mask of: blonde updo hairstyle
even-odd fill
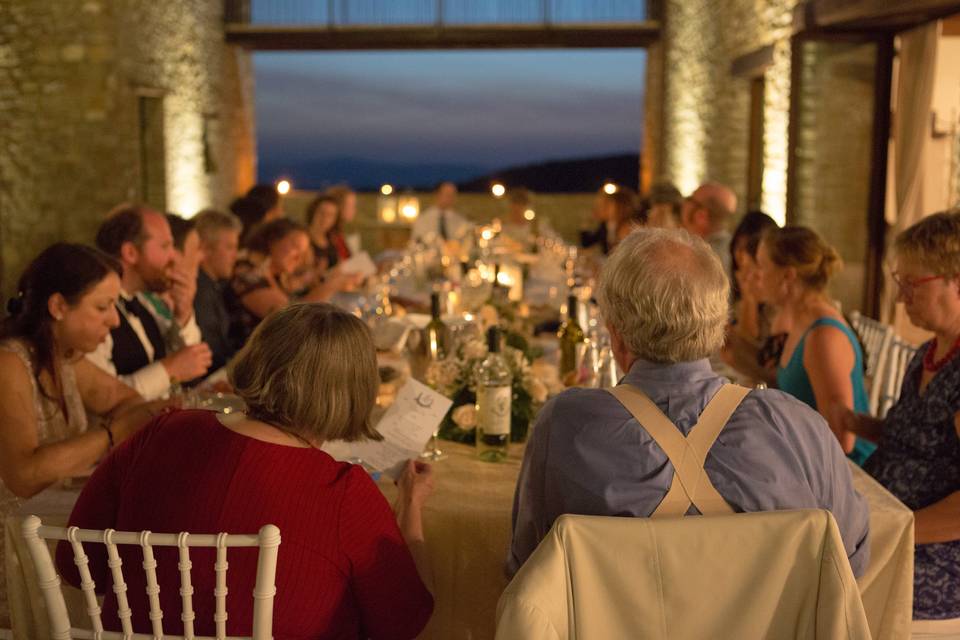
[[[896,238],[894,244],[895,253],[913,260],[929,269],[936,275],[954,277],[960,275],[960,208],[927,216],[900,233]]]
[[[795,268],[799,281],[806,287],[815,291],[824,291],[833,276],[843,269],[843,262],[836,250],[810,228],[801,226],[788,226],[783,228],[771,227],[764,232],[762,241],[771,259],[780,268]]]
[[[288,306],[270,315],[261,322],[238,355],[229,371],[229,381],[246,404],[248,417],[266,422],[313,444],[331,440],[383,439],[370,423],[370,414],[375,404],[379,383],[375,349],[370,330],[363,322],[351,314],[325,303],[301,303]]]

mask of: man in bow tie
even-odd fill
[[[148,400],[167,396],[172,385],[193,380],[205,374],[210,366],[212,357],[209,347],[201,341],[201,333],[194,318],[193,301],[197,283],[175,268],[173,239],[169,225],[163,214],[142,206],[122,205],[112,212],[98,230],[95,243],[102,250],[117,258],[123,266],[122,287],[118,308],[120,323],[88,358],[110,374],[117,376]],[[168,292],[173,303],[172,320],[155,313],[152,305],[143,302],[141,293],[150,291],[156,293]],[[172,336],[185,346],[177,350],[164,336]]]

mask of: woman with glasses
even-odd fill
[[[771,333],[785,333],[786,337],[776,370],[777,387],[811,406],[825,418],[848,456],[861,466],[875,449],[875,445],[844,430],[841,417],[851,410],[862,412],[868,411],[868,399],[864,379],[863,355],[857,337],[827,294],[826,289],[833,275],[843,267],[837,252],[810,228],[798,226],[784,228],[772,227],[764,232],[757,253],[757,276],[760,302],[774,304],[778,310]]]
[[[879,442],[879,447],[864,468],[914,512],[915,544],[914,633],[929,633],[923,637],[958,637],[960,633],[960,356],[960,210],[929,216],[902,232],[895,240],[896,271],[894,277],[899,289],[898,297],[913,324],[932,333],[934,337],[922,346],[906,370],[899,399],[883,420],[847,411],[843,422],[847,429]]]

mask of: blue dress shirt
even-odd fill
[[[555,519],[562,514],[647,517],[654,511],[670,487],[674,473],[666,455],[624,407],[606,390],[573,388],[550,400],[540,412],[526,448],[513,506],[513,536],[508,561],[508,572],[515,573],[549,531]],[[778,390],[754,390],[744,398],[706,457],[704,468],[713,485],[738,513],[799,508],[823,508],[833,512],[855,575],[864,573],[869,558],[867,502],[855,492],[845,456],[824,419],[804,403]],[[692,429],[705,406],[726,380],[713,372],[707,359],[670,365],[636,361],[622,381],[642,389],[685,435]]]

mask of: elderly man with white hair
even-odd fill
[[[867,502],[853,490],[851,474],[843,453],[822,416],[801,402],[777,390],[748,390],[729,385],[711,369],[708,358],[723,342],[728,310],[729,285],[721,263],[704,241],[682,230],[639,229],[625,239],[604,266],[599,288],[600,308],[607,323],[616,360],[626,374],[615,390],[570,388],[548,402],[540,412],[525,453],[513,506],[513,538],[507,568],[516,573],[561,514],[648,517],[663,504],[674,479],[674,469],[660,443],[664,429],[675,428],[688,437],[708,405],[727,403],[726,411],[711,410],[719,434],[706,455],[704,469],[725,508],[745,512],[801,508],[825,508],[834,514],[855,576],[863,574],[869,557]],[[623,393],[648,403],[644,424],[623,403]],[[677,513],[698,513],[684,500]]]

